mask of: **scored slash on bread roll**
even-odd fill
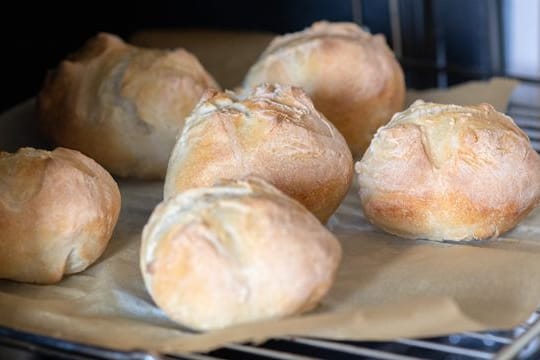
[[[405,84],[402,70],[381,34],[373,36],[353,23],[333,23],[321,21],[302,31],[277,37],[272,42],[249,71],[244,81],[244,87],[250,88],[265,82],[278,83],[302,87],[313,101],[315,107],[333,123],[344,136],[354,156],[359,156],[364,152],[377,128],[388,122],[393,114],[403,108],[405,92]]]
[[[208,187],[189,190],[166,200],[157,206],[143,230],[140,265],[146,287],[157,305],[174,321],[194,329],[209,330],[247,322],[285,316],[308,311],[316,306],[332,285],[341,257],[341,247],[336,238],[309,212],[301,205],[261,179],[249,178],[244,180],[228,181]]]
[[[411,238],[423,238],[437,240],[468,240],[494,237],[512,228],[536,206],[540,205],[540,156],[534,151],[526,134],[520,130],[510,117],[498,112],[489,104],[470,106],[444,105],[417,101],[406,111],[396,114],[386,126],[380,128],[360,162],[355,165],[359,181],[361,205],[367,218],[382,229],[394,234]]]
[[[81,50],[61,63],[57,70],[50,73],[38,98],[38,113],[42,130],[55,144],[78,150],[93,158],[113,174],[118,176],[157,179],[165,177],[167,162],[177,134],[183,125],[184,119],[191,111],[205,90],[210,87],[218,88],[217,84],[193,55],[182,49],[169,51],[139,48],[126,44],[118,37],[106,34],[100,34],[88,42]]]
[[[104,251],[117,221],[120,209],[120,193],[116,183],[106,170],[91,159],[76,151],[62,148],[58,148],[51,152],[29,148],[23,148],[13,154],[0,151],[0,278],[26,282],[46,284],[60,281],[63,275],[76,273],[84,270],[96,260]]]
[[[233,93],[208,90],[187,120],[183,131],[172,152],[166,177],[164,191],[165,199],[190,188],[210,186],[220,179],[237,179],[250,175],[255,175],[263,178],[305,206],[324,222],[332,215],[347,192],[353,177],[352,157],[345,141],[337,129],[315,110],[311,101],[300,88],[268,84],[264,84],[241,96]]]

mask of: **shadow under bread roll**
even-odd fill
[[[377,128],[387,123],[395,112],[402,110],[404,104],[405,86],[403,72],[382,35],[372,35],[353,23],[336,23],[321,21],[302,31],[276,37],[250,69],[244,80],[244,87],[251,88],[266,82],[299,86],[310,96],[317,110],[323,113],[327,119],[333,123],[345,138],[354,157],[362,156]]]
[[[249,178],[244,180],[222,182],[214,186],[189,190],[165,200],[157,206],[143,230],[140,266],[147,289],[158,306],[173,320],[192,329],[205,330],[221,328],[232,325],[301,313],[313,309],[328,291],[333,283],[341,258],[341,247],[338,241],[315,217],[300,204],[261,179]]]
[[[327,221],[339,205],[351,184],[353,173],[352,157],[344,139],[337,129],[318,112],[309,98],[300,88],[273,84],[265,84],[240,95],[230,92],[207,91],[188,119],[185,126],[172,152],[165,182],[164,193],[166,199],[190,188],[210,186],[221,179],[237,179],[252,175],[261,177],[302,204],[323,222]]]
[[[116,176],[150,179],[164,178],[168,159],[178,133],[182,128],[184,120],[207,88],[218,88],[217,84],[193,55],[183,49],[171,50],[144,49],[128,45],[119,38],[108,34],[100,34],[87,42],[83,48],[63,61],[56,70],[50,72],[38,97],[38,112],[41,128],[47,137],[57,145],[79,150],[94,159]]]
[[[61,148],[50,151],[23,148],[14,153],[0,152],[0,278],[33,283],[48,284],[60,281],[64,274],[73,274],[84,270],[101,256],[110,239],[119,215],[121,199],[117,184],[107,171],[94,161],[77,151]]]
[[[461,240],[484,239],[497,236],[512,228],[534,208],[540,204],[540,156],[532,147],[527,135],[508,116],[496,111],[489,103],[470,106],[447,105],[423,102],[419,100],[408,109],[395,115],[387,125],[379,129],[364,156],[355,166],[359,181],[361,205],[367,218],[382,229],[402,237],[438,240]]]

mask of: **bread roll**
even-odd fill
[[[359,156],[364,152],[377,128],[388,122],[392,115],[403,108],[405,92],[404,78],[401,68],[382,35],[372,36],[353,23],[331,23],[322,21],[314,23],[311,27],[303,31],[282,36],[275,38],[248,73],[244,82],[244,87],[253,87],[265,82],[293,85],[302,87],[311,98],[316,108],[324,114],[338,129],[346,139],[354,156]]]
[[[58,147],[52,152],[30,148],[23,148],[15,153],[0,152],[0,278],[33,283],[48,284],[60,281],[64,274],[73,274],[84,270],[102,254],[110,238],[118,218],[120,207],[120,193],[117,185],[111,176],[93,160],[76,151]]]
[[[352,157],[345,141],[339,132],[313,106],[310,100],[301,89],[287,86],[264,84],[242,97],[230,92],[223,93],[213,90],[208,91],[186,121],[185,127],[172,153],[165,182],[164,194],[166,199],[189,188],[210,186],[220,179],[238,179],[248,175],[256,175],[265,179],[304,205],[322,221],[326,221],[337,208],[349,188],[353,174]]]
[[[158,204],[143,231],[140,265],[146,287],[156,303],[171,319],[193,329],[206,330],[226,327],[230,325],[300,313],[314,308],[332,285],[341,256],[340,244],[330,232],[320,224],[318,220],[301,205],[262,180],[252,178],[245,180],[225,182],[215,186],[189,190]]]
[[[362,159],[355,167],[358,174],[361,204],[365,214],[374,224],[391,233],[405,237],[438,240],[468,240],[495,237],[513,227],[540,203],[540,156],[533,150],[526,134],[518,128],[510,117],[498,112],[489,104],[470,106],[446,105],[416,101],[409,109],[394,116],[387,126],[380,128]]]
[[[182,49],[172,51],[143,49],[127,45],[119,38],[106,34],[100,34],[88,42],[80,51],[61,63],[57,70],[48,76],[38,99],[40,125],[44,132],[55,144],[79,150],[94,159],[116,176],[156,179],[165,177],[167,162],[178,132],[182,128],[184,119],[191,111],[207,87],[218,87],[215,82],[194,56]]]

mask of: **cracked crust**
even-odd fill
[[[338,241],[302,206],[261,179],[249,178],[244,180],[223,182],[212,187],[189,190],[158,204],[143,231],[140,266],[146,286],[156,303],[172,319],[193,329],[208,330],[246,322],[286,316],[307,311],[316,306],[332,285],[341,257],[341,248]]]
[[[354,156],[362,155],[378,127],[385,124],[394,113],[402,109],[405,95],[405,85],[402,70],[381,34],[373,36],[352,23],[332,23],[323,21],[314,23],[311,27],[300,32],[289,34],[275,38],[258,60],[250,69],[244,81],[244,87],[251,88],[265,82],[277,83],[302,87],[313,101],[315,107],[325,115],[337,128],[345,138]]]
[[[94,262],[103,252],[110,238],[118,218],[120,207],[120,193],[117,185],[111,176],[93,160],[76,151],[62,148],[58,148],[51,152],[29,148],[23,148],[14,154],[0,152],[0,278],[26,282],[46,284],[59,282],[64,274],[70,274],[82,271]]]
[[[406,111],[396,114],[389,123],[378,131],[361,161],[356,163],[355,168],[359,178],[361,204],[368,219],[386,231],[405,237],[439,240],[460,240],[483,239],[497,236],[512,228],[534,208],[540,204],[540,156],[534,151],[526,134],[507,116],[498,112],[489,104],[470,106],[444,105],[417,101]]]
[[[324,222],[329,218],[339,205],[350,185],[353,174],[351,154],[343,137],[314,107],[310,100],[301,89],[288,86],[265,84],[242,95],[208,90],[186,121],[186,125],[171,155],[164,190],[165,198],[194,187],[210,186],[220,179],[237,179],[250,175],[260,176],[305,206]]]
[[[171,51],[138,48],[127,44],[117,37],[106,34],[100,34],[88,42],[83,48],[63,61],[56,70],[50,73],[38,98],[38,106],[41,129],[55,144],[79,150],[93,158],[115,175],[124,177],[131,176],[141,178],[164,178],[168,158],[178,132],[182,128],[184,120],[207,88],[218,86],[193,55],[182,49]]]

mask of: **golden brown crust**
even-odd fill
[[[378,131],[361,161],[355,165],[359,178],[361,204],[366,216],[375,224],[387,231],[405,237],[439,240],[460,240],[483,239],[498,235],[512,228],[536,206],[540,203],[540,156],[533,150],[527,137],[508,116],[500,113],[487,104],[472,106],[442,105],[417,101],[406,111],[396,114],[389,123]]]
[[[340,243],[301,205],[264,181],[255,178],[224,182],[213,187],[188,190],[157,205],[143,232],[140,265],[146,287],[159,307],[172,319],[184,325],[195,329],[208,330],[246,322],[285,316],[310,310],[316,306],[332,285],[341,257]]]
[[[100,34],[88,42],[81,50],[61,63],[56,71],[50,73],[38,98],[38,107],[41,126],[45,134],[57,144],[82,151],[116,175],[144,178],[164,178],[168,158],[178,132],[182,128],[184,120],[207,88],[218,86],[193,55],[182,49],[171,51],[143,49],[127,45],[119,38],[106,34]]]
[[[352,157],[345,141],[338,131],[314,107],[310,100],[301,89],[293,87],[265,84],[240,97],[232,93],[208,91],[186,121],[185,127],[171,155],[164,190],[166,198],[190,188],[210,186],[220,179],[237,179],[249,175],[260,176],[300,202],[324,222],[332,215],[347,192],[352,179]]]
[[[57,282],[65,275],[82,271],[95,261],[103,252],[111,236],[119,214],[120,206],[120,194],[117,184],[107,172],[93,160],[76,151],[62,148],[58,148],[51,152],[24,147],[14,154],[0,152],[0,278],[44,284]]]
[[[248,72],[244,82],[244,87],[253,87],[265,82],[269,82],[301,86],[312,99],[316,108],[324,114],[338,129],[346,139],[354,156],[361,155],[365,150],[378,127],[385,124],[394,113],[402,109],[405,95],[405,86],[402,70],[381,35],[372,36],[353,23],[339,23],[317,22],[304,31],[277,37]]]

